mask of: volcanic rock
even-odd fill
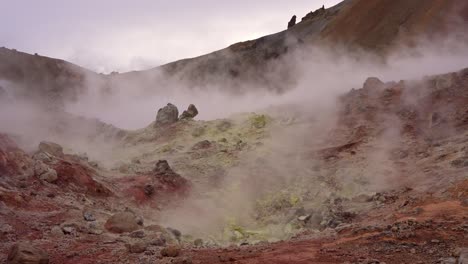
[[[50,182],[48,183],[53,183],[57,181],[58,180],[58,176],[56,171],[52,169],[49,169],[47,172],[39,176],[39,178],[43,181]]]
[[[136,241],[138,242],[133,242],[127,245],[127,247],[130,253],[142,253],[147,250],[147,245],[146,243],[141,241]]]
[[[154,167],[154,172],[158,174],[162,174],[173,173],[173,172],[168,163],[167,160],[159,160],[156,164],[155,169]]]
[[[105,224],[105,228],[111,232],[116,233],[132,232],[141,228],[140,224],[142,220],[133,213],[128,211],[124,212],[122,212],[115,214],[109,218]]]
[[[158,126],[163,126],[167,125],[172,124],[178,121],[179,112],[176,106],[170,103],[169,103],[164,107],[160,109],[159,109],[156,117],[156,121],[155,125]]]
[[[193,150],[208,149],[209,148],[213,145],[212,144],[209,140],[204,140],[199,142],[198,142],[192,147],[192,151]]]
[[[44,152],[57,157],[63,157],[64,155],[62,146],[56,143],[45,141],[39,143],[39,150],[40,152]]]
[[[175,245],[171,245],[167,247],[166,247],[160,251],[162,252],[160,252],[163,257],[175,257],[179,256],[180,252],[180,247],[179,247]]]
[[[180,240],[182,234],[181,233],[179,230],[171,228],[167,228],[168,231],[173,234],[176,239],[179,240]]]
[[[296,15],[293,15],[293,16],[288,23],[288,27],[287,27],[288,29],[292,27],[296,24]]]
[[[198,109],[194,106],[196,105],[190,104],[187,110],[184,110],[179,119],[183,120],[184,119],[191,119],[198,115]]]
[[[380,89],[385,87],[385,84],[379,79],[375,77],[368,77],[364,83],[363,88],[364,89],[366,90],[371,89]]]
[[[52,183],[57,181],[58,177],[57,172],[53,169],[46,165],[46,164],[39,160],[37,160],[34,166],[34,174],[40,179],[47,182]]]
[[[149,184],[145,185],[144,189],[144,193],[148,196],[152,196],[153,195],[155,190],[153,185]]]
[[[326,13],[326,8],[325,10],[324,4],[321,8],[314,11],[309,12],[305,17],[303,17],[301,21],[310,20],[320,16]]]
[[[45,251],[32,246],[32,245],[25,243],[20,243],[14,245],[11,249],[9,254],[7,263],[12,264],[49,264],[49,256]]]
[[[96,221],[96,217],[93,214],[93,213],[87,210],[86,210],[84,211],[83,212],[83,217],[85,221],[90,221],[88,222]]]

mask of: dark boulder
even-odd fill
[[[173,172],[168,163],[167,160],[159,160],[156,164],[156,165],[153,171],[157,174],[164,174],[173,173]]]
[[[179,119],[183,120],[184,119],[192,119],[196,116],[198,115],[198,111],[194,104],[190,104],[187,110],[183,111],[183,112]]]
[[[156,118],[156,126],[163,126],[172,124],[178,121],[179,112],[176,106],[170,103],[169,103],[164,107],[160,109],[159,108]]]

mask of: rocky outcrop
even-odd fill
[[[141,218],[137,217],[133,212],[128,211],[124,212],[116,213],[109,218],[105,224],[105,228],[109,231],[115,233],[133,232],[141,228],[142,224]]]
[[[47,253],[43,250],[26,243],[20,243],[14,245],[11,249],[8,256],[7,264],[49,264],[49,257]]]
[[[44,152],[51,155],[58,157],[63,157],[64,155],[62,146],[56,143],[45,141],[39,143],[39,150],[40,152]]]
[[[182,120],[187,119],[193,119],[194,117],[198,115],[198,109],[194,106],[196,105],[190,104],[187,110],[184,110],[182,114],[182,115],[178,118]]]
[[[385,84],[379,79],[375,77],[368,77],[364,83],[363,88],[363,89],[367,90],[370,89],[380,89],[385,87]]]
[[[170,103],[169,103],[164,107],[160,109],[159,109],[156,117],[156,121],[155,125],[158,126],[163,126],[172,124],[178,121],[179,112],[176,106]]]
[[[37,160],[34,166],[34,170],[35,176],[42,180],[47,182],[52,183],[56,182],[58,178],[57,172],[41,161],[39,160]]]
[[[293,16],[288,23],[288,27],[287,27],[288,29],[292,27],[296,24],[296,15],[293,15]]]
[[[322,8],[316,10],[316,11],[309,12],[305,17],[303,17],[301,21],[304,21],[314,19],[316,17],[318,17],[326,13],[326,10],[324,6],[320,7]]]

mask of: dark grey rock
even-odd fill
[[[288,27],[287,27],[288,29],[296,25],[296,15],[293,15],[293,16],[288,23]]]
[[[179,119],[183,120],[186,119],[192,119],[196,116],[198,115],[198,109],[194,106],[196,105],[190,104],[187,110],[183,111],[183,112]]]
[[[178,121],[179,112],[176,106],[170,103],[169,103],[164,107],[160,109],[159,108],[156,118],[156,126],[163,126],[172,124]]]

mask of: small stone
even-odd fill
[[[166,241],[164,237],[159,237],[152,239],[150,242],[151,245],[161,247],[161,246],[165,246],[166,245]]]
[[[53,226],[55,227],[52,227],[50,232],[52,236],[54,236],[58,237],[63,235],[64,234],[61,227],[57,226]]]
[[[74,227],[70,226],[66,226],[62,227],[62,230],[64,234],[68,235],[72,235],[76,233],[76,229]]]
[[[145,237],[145,232],[142,230],[138,230],[133,232],[130,234],[130,237],[135,238],[141,238]]]
[[[179,256],[181,250],[179,249],[181,248],[175,245],[171,245],[162,249],[161,252],[160,252],[163,257],[175,257]]]
[[[146,184],[148,185],[145,185],[144,190],[145,195],[150,196],[152,196],[154,193],[154,186],[150,184]]]
[[[130,253],[143,253],[147,248],[147,244],[143,242],[139,241],[137,242],[131,243],[127,245],[127,247]]]
[[[307,222],[311,217],[311,215],[302,215],[304,216],[300,216],[299,215],[298,220],[302,222]]]
[[[94,215],[89,211],[85,211],[84,210],[83,215],[84,220],[92,222],[90,221],[96,221],[96,219]]]
[[[142,219],[138,217],[133,213],[128,211],[125,212],[117,213],[110,217],[105,224],[105,228],[111,232],[116,233],[132,232],[139,229],[142,223]]]
[[[203,246],[203,240],[199,238],[194,241],[194,245],[197,247],[199,247]]]

